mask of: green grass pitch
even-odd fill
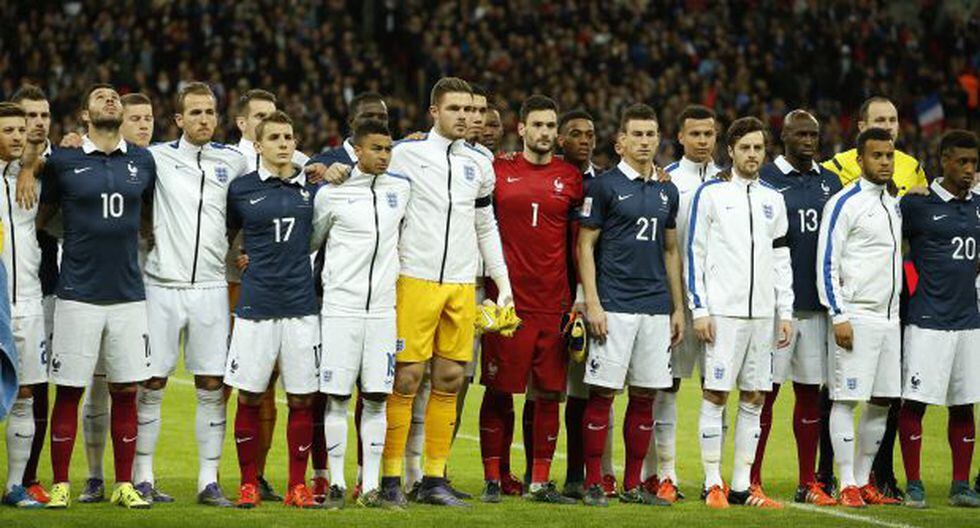
[[[178,499],[174,504],[156,506],[147,511],[126,511],[108,504],[88,505],[75,503],[66,511],[20,511],[7,507],[0,508],[0,527],[83,526],[142,528],[161,526],[261,527],[342,526],[442,527],[457,523],[462,526],[604,526],[672,525],[677,526],[840,526],[927,527],[980,526],[980,512],[946,506],[950,468],[945,409],[931,408],[926,417],[922,469],[931,508],[919,512],[902,507],[872,507],[857,511],[843,508],[818,509],[790,504],[796,484],[795,442],[791,431],[792,390],[780,394],[764,472],[767,493],[788,505],[783,511],[767,511],[737,507],[720,512],[710,510],[697,500],[702,476],[697,435],[699,392],[694,382],[683,386],[679,397],[678,468],[682,491],[689,497],[669,509],[612,503],[608,509],[542,505],[507,497],[500,505],[487,505],[474,501],[473,507],[462,511],[412,504],[406,512],[364,510],[349,502],[348,508],[338,512],[292,510],[278,504],[265,503],[251,511],[212,509],[195,504],[197,446],[194,440],[194,391],[190,377],[185,372],[171,380],[165,399],[163,428],[156,459],[157,485]],[[449,472],[456,486],[477,496],[482,488],[482,469],[479,452],[477,418],[482,388],[476,385],[470,391],[460,434],[453,446]],[[286,478],[285,419],[287,410],[280,400],[276,437],[266,474],[278,490],[284,491]],[[229,426],[221,468],[222,486],[231,499],[237,495],[238,473],[232,429],[234,406],[229,406]],[[80,428],[72,462],[72,498],[80,492],[87,472]],[[621,423],[626,397],[617,398],[616,459],[620,479],[622,460]],[[559,446],[552,473],[561,486],[565,470],[563,441]],[[515,467],[524,467],[519,424],[512,453]],[[50,460],[45,449],[39,470],[45,486],[50,486]],[[354,480],[353,425],[348,453],[348,483]],[[730,478],[731,440],[726,442],[724,478]],[[5,445],[0,436],[0,475],[6,476]],[[111,446],[107,448],[106,472],[112,476]]]

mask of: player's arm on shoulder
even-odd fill
[[[314,198],[313,227],[313,232],[311,238],[310,252],[314,253],[322,247],[328,235],[333,222],[333,214],[331,202],[331,189],[328,187],[323,187],[319,189]]]
[[[31,209],[39,199],[37,182],[45,177],[47,161],[43,155],[45,144],[27,142],[20,161],[21,166],[16,183],[15,199],[18,204],[25,209]]]

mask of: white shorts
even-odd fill
[[[834,344],[828,357],[828,383],[831,399],[847,401],[868,401],[871,397],[896,398],[901,396],[901,341],[899,324],[897,320],[851,317],[850,322],[853,329],[853,346],[851,350],[843,349]]]
[[[80,387],[88,386],[101,359],[108,383],[130,383],[143,381],[151,377],[151,351],[147,329],[147,319],[144,301],[129,302],[103,305],[60,299],[56,301],[54,321],[54,335],[48,380],[57,385]]]
[[[904,341],[903,380],[902,398],[928,404],[952,406],[980,403],[980,384],[976,381],[980,372],[980,329],[946,331],[921,328],[910,324],[905,330]]]
[[[833,342],[832,326],[828,324],[828,316],[824,313],[807,312],[797,314],[793,332],[789,346],[782,348],[774,348],[773,357],[773,383],[782,384],[788,381],[804,384],[820,385],[826,382],[826,365],[829,343]]]
[[[671,357],[671,367],[674,377],[680,379],[689,379],[694,375],[695,365],[703,373],[703,358],[704,346],[702,342],[698,339],[693,330],[693,317],[689,310],[686,314],[683,341],[673,349]]]
[[[277,364],[284,389],[289,394],[310,394],[318,391],[318,357],[320,353],[320,338],[318,316],[310,315],[305,317],[256,320],[237,318],[233,331],[224,378],[226,385],[257,394],[265,392]]]
[[[584,380],[586,384],[617,390],[629,386],[656,389],[670,388],[674,380],[670,369],[671,341],[670,318],[666,315],[631,314],[607,312],[607,336],[602,344],[592,338],[590,342],[589,355],[587,359]]]
[[[319,390],[323,393],[346,396],[351,394],[360,378],[360,392],[391,394],[395,371],[395,359],[397,340],[396,320],[393,313],[390,318],[368,318],[323,316],[321,322],[322,335],[324,339],[321,356]]]
[[[227,286],[211,288],[170,288],[147,284],[145,288],[150,340],[153,353],[152,373],[154,377],[167,378],[175,372],[181,348],[181,335],[184,335],[183,349],[186,370],[195,375],[220,377],[224,374],[227,357],[229,328],[230,322]]]
[[[712,316],[714,327],[714,342],[705,345],[704,374],[704,388],[709,390],[729,392],[737,388],[741,391],[770,391],[772,387],[772,351],[775,346],[773,333],[774,325],[773,318],[736,318],[720,316]]]
[[[44,383],[48,381],[48,367],[49,351],[44,324],[44,315],[40,310],[34,315],[19,316],[11,318],[11,327],[13,335],[15,348],[19,357],[18,381],[21,386]],[[38,303],[40,308],[40,299]]]

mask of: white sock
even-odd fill
[[[603,453],[601,460],[602,475],[615,475],[616,473],[613,463],[614,441],[615,436],[614,431],[615,417],[614,406],[610,406],[609,413],[609,417],[606,440]]]
[[[707,400],[702,400],[699,418],[699,427],[702,464],[705,476],[705,488],[710,489],[713,485],[722,486],[723,483],[720,472],[722,449],[722,439],[723,435],[722,420],[724,406],[713,403]]]
[[[858,403],[853,401],[834,401],[831,409],[829,425],[829,429],[839,476],[841,489],[856,485],[854,467],[855,450],[854,443],[854,415]]]
[[[196,393],[197,399],[195,432],[198,445],[199,461],[198,492],[202,491],[207,485],[218,481],[218,471],[226,429],[226,405],[223,395],[223,388],[209,390],[197,388]]]
[[[382,455],[384,449],[387,423],[386,416],[386,402],[364,399],[361,423],[361,437],[363,457],[363,473],[358,477],[362,479],[362,492],[367,492],[379,488],[379,477]]]
[[[868,484],[873,463],[885,432],[889,410],[889,406],[881,406],[869,403],[863,411],[858,424],[858,450],[855,462],[854,471],[855,480],[859,487]]]
[[[405,480],[404,485],[408,490],[417,482],[421,481],[423,475],[422,468],[422,458],[424,447],[424,419],[431,388],[428,377],[426,377],[420,386],[413,403],[411,424],[408,439],[406,445],[404,467]]]
[[[640,477],[642,482],[644,482],[648,479],[657,475],[658,463],[658,456],[657,458],[658,447],[655,435],[652,435],[651,438],[646,455],[645,455]]]
[[[161,427],[163,390],[149,389],[139,385],[137,399],[138,406],[137,410],[138,432],[136,443],[136,452],[133,464],[133,472],[132,479],[135,484],[146,482],[154,485],[153,459]]]
[[[676,403],[677,393],[660,391],[654,405],[654,416],[655,424],[654,435],[656,447],[657,465],[656,471],[661,482],[669,478],[676,486],[678,482],[676,472],[676,416],[677,412]]]
[[[734,446],[734,458],[733,475],[731,485],[733,491],[747,491],[750,486],[750,480],[751,468],[753,464],[760,433],[760,418],[762,405],[740,401],[736,420]]]
[[[89,473],[88,477],[93,479],[104,480],[104,456],[110,422],[108,384],[105,376],[94,376],[86,393],[83,408],[83,433]]]
[[[33,414],[33,397],[16,399],[11,406],[6,427],[6,443],[8,468],[6,489],[8,493],[14,486],[22,485],[24,471],[30,456],[35,430],[35,424]]]
[[[344,476],[344,467],[347,443],[348,429],[348,404],[349,398],[341,399],[333,395],[329,396],[324,418],[324,427],[327,443],[328,467],[330,471],[330,483],[346,490],[346,482]]]
[[[727,435],[729,431],[729,424],[727,418],[727,405],[722,410],[722,420],[721,449],[721,453],[724,454],[727,439]]]

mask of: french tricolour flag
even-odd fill
[[[944,123],[944,111],[938,94],[933,94],[921,100],[916,105],[916,111],[919,126],[923,129],[923,132],[932,132],[941,129]]]

